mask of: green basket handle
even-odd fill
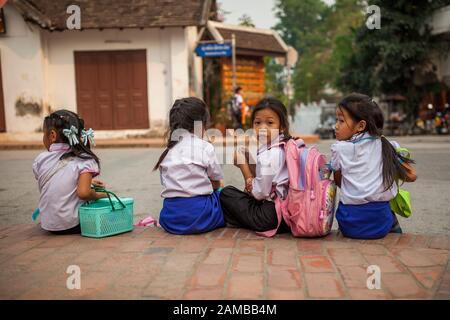
[[[115,211],[116,209],[111,199],[111,195],[115,197],[118,202],[119,202],[123,209],[127,208],[126,207],[125,205],[119,198],[116,194],[102,187],[94,187],[94,189],[97,193],[98,192],[106,193],[108,197],[108,199],[111,205],[112,210]]]

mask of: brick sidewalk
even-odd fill
[[[450,237],[405,234],[399,235],[392,234],[381,240],[365,241],[351,240],[334,233],[323,239],[297,239],[287,235],[280,235],[272,239],[265,239],[245,230],[237,229],[220,229],[204,235],[186,236],[169,235],[158,228],[136,228],[133,232],[104,239],[93,239],[76,236],[52,236],[42,231],[35,225],[18,225],[0,228],[0,299],[225,299],[450,299],[450,268],[449,263]],[[366,268],[370,265],[378,265],[381,269],[381,290],[369,290],[366,286],[367,275]],[[70,290],[66,289],[66,281],[69,276],[66,272],[68,265],[78,265],[81,269],[81,290]]]

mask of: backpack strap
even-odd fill
[[[256,232],[256,234],[266,237],[272,237],[276,234],[279,227],[283,218],[286,214],[287,206],[288,202],[288,198],[282,199],[276,195],[273,199],[277,215],[277,227],[274,229],[262,232]],[[305,145],[302,139],[290,139],[286,141],[281,141],[273,145],[271,145],[269,149],[275,146],[281,146],[285,149],[288,143],[296,143],[299,148]],[[273,186],[271,194],[275,191]]]
[[[307,146],[306,145],[306,144],[303,139],[296,137],[297,138],[293,138],[294,142],[296,143],[298,148],[303,147]]]
[[[269,146],[267,149],[268,150],[269,150],[274,147],[281,146],[281,147],[285,147],[286,143],[286,141],[281,141],[279,142]]]

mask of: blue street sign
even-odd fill
[[[232,54],[232,47],[231,43],[201,43],[196,47],[195,51],[198,56],[203,57],[210,57],[231,56]]]

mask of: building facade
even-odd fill
[[[130,134],[162,134],[165,130],[169,109],[175,99],[189,95],[202,96],[202,78],[201,61],[192,53],[197,40],[198,29],[205,25],[214,7],[214,1],[204,0],[186,0],[183,5],[175,4],[171,5],[158,0],[142,0],[132,6],[125,2],[111,1],[106,7],[105,2],[85,1],[11,0],[2,8],[4,32],[0,36],[0,131],[15,133],[28,133],[41,131],[43,117],[52,111],[64,108],[76,112],[85,119],[87,126],[119,136]],[[66,10],[71,3],[80,7],[81,29],[69,30],[66,23],[72,16]]]

